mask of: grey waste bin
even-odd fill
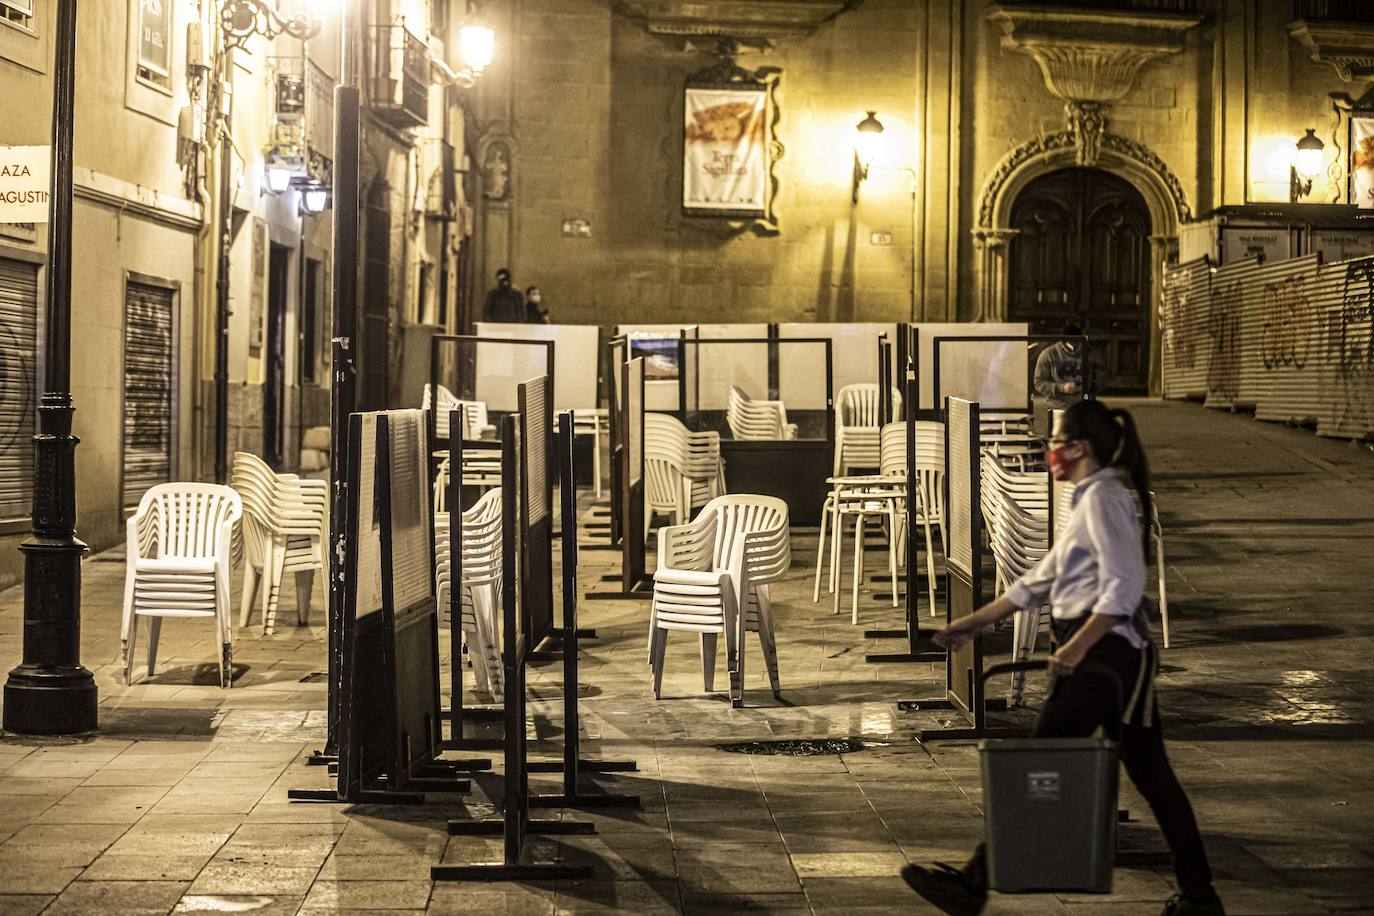
[[[1115,743],[1104,738],[1074,739],[998,739],[979,742],[983,782],[989,887],[1004,893],[1047,891],[1111,892],[1116,843],[1118,757]]]
[[[1110,893],[1115,859],[1119,763],[1116,742],[1103,738],[1045,738],[1041,739],[983,739],[979,745],[983,786],[988,877],[989,888],[1006,893],[1062,891]],[[997,664],[983,673],[982,680],[999,673],[1046,668],[1044,661]],[[1083,667],[1108,675],[1116,682],[1119,709],[1121,696],[1119,679],[1113,671],[1097,664]]]

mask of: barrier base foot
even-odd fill
[[[475,738],[473,739],[446,739],[439,742],[440,751],[503,749],[504,745],[503,740],[495,738]]]
[[[570,796],[565,794],[533,795],[529,798],[530,808],[560,808],[583,809],[610,807],[631,807],[636,808],[640,807],[640,797],[636,795],[603,794],[595,793],[578,793]]]
[[[585,760],[578,759],[577,767],[580,772],[595,773],[638,772],[636,761],[619,761]],[[549,773],[560,773],[564,771],[565,767],[564,761],[528,761],[526,768],[528,772]]]
[[[336,803],[340,801],[337,791],[330,789],[321,790],[289,789],[287,795],[288,799],[294,801],[307,801],[330,802]]]
[[[462,710],[462,717],[477,720],[502,720],[505,713],[502,706],[464,706]],[[440,710],[440,719],[447,721],[452,720],[452,711],[449,707]]]
[[[864,631],[863,636],[868,639],[888,639],[905,638],[909,635],[905,629],[872,629]]]
[[[471,788],[470,780],[441,776],[426,777],[420,776],[407,781],[405,785],[408,790],[441,794],[460,794],[469,792]]]
[[[338,759],[337,755],[316,752],[309,755],[306,760],[307,766],[319,766],[331,764],[336,764]]]
[[[437,777],[452,776],[458,773],[469,773],[492,770],[492,761],[488,758],[472,758],[460,760],[437,760],[424,768],[419,775],[423,777]]]
[[[589,822],[530,819],[527,826],[527,832],[543,835],[587,835],[596,834],[595,825]],[[457,836],[481,836],[502,835],[504,831],[504,821],[500,819],[488,820],[448,820],[447,825],[447,834]]]
[[[431,866],[431,881],[528,881],[587,878],[591,876],[591,867],[587,865],[567,865],[548,863],[537,863],[508,865],[501,863],[490,863],[465,866]]]
[[[927,652],[880,654],[869,654],[865,656],[865,661],[869,663],[887,663],[932,662],[944,661],[946,657],[944,650],[932,650]]]

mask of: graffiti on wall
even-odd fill
[[[1305,277],[1295,276],[1282,281],[1269,283],[1264,286],[1262,303],[1261,352],[1263,363],[1266,369],[1292,368],[1303,369],[1309,360],[1312,331],[1312,314],[1306,290]]]
[[[1196,363],[1196,350],[1194,337],[1189,332],[1194,321],[1192,301],[1190,294],[1188,274],[1181,272],[1165,275],[1160,305],[1164,347],[1172,367],[1178,369],[1192,369]]]
[[[1207,387],[1208,395],[1223,401],[1234,399],[1239,393],[1241,311],[1241,285],[1238,280],[1227,284],[1214,286],[1211,291],[1208,304],[1207,329],[1209,352]]]

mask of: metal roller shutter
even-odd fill
[[[31,511],[33,479],[33,453],[32,436],[35,430],[35,412],[38,335],[37,292],[38,265],[0,258],[0,517],[28,516]]]
[[[130,282],[126,286],[123,445],[123,500],[126,508],[135,508],[148,487],[171,480],[173,336],[173,290]]]

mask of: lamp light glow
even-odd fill
[[[864,119],[856,125],[853,178],[852,185],[852,203],[858,204],[860,184],[868,177],[869,170],[880,148],[885,127],[876,117],[876,111],[868,110]]]
[[[480,74],[491,64],[494,54],[494,33],[492,29],[475,25],[467,25],[461,29],[459,39],[460,51],[464,66],[474,74]]]
[[[1309,181],[1313,180],[1320,174],[1324,155],[1324,142],[1315,136],[1314,129],[1308,128],[1304,137],[1296,143],[1295,167],[1302,178]]]
[[[294,173],[288,168],[277,165],[272,165],[267,167],[265,175],[268,189],[272,194],[280,194],[289,189]]]
[[[302,206],[305,211],[312,214],[319,214],[329,207],[329,189],[321,186],[312,186],[305,189],[302,194]]]

